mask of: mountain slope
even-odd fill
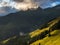
[[[21,32],[28,33],[36,29],[41,27],[41,25],[43,25],[45,23],[50,22],[48,21],[52,19],[60,16],[60,8],[56,9],[56,7],[52,8],[49,9],[43,10],[40,8],[36,9],[38,10],[33,10],[21,11],[16,13],[10,14],[6,16],[2,17],[0,17],[0,40],[3,40],[8,38],[14,35],[17,35]],[[59,5],[58,7],[60,7]]]
[[[4,45],[60,45],[60,17],[57,18],[52,20],[45,24],[40,28],[34,31],[29,33],[29,34],[22,36],[15,36],[11,37],[6,40],[1,41],[0,43]],[[51,34],[51,36],[49,36],[49,32]],[[47,25],[47,26],[46,27],[46,25]],[[49,31],[49,30],[50,30],[51,31]]]
[[[40,45],[41,44],[41,45],[60,45],[59,41],[60,42],[60,17],[53,20],[53,21],[49,22],[49,23],[45,24],[45,26],[43,25],[43,27],[35,31],[33,31],[33,32],[29,33],[31,37],[33,39],[30,41],[30,45]],[[49,33],[51,34],[51,36],[49,36]],[[50,33],[49,30],[50,30]],[[47,31],[47,32],[44,31]],[[47,25],[47,26],[46,25]],[[46,26],[46,27],[45,27]],[[47,32],[48,32],[48,33]],[[42,35],[42,36],[41,35]]]
[[[53,32],[51,33],[53,33],[51,37],[46,36],[46,37],[40,40],[41,39],[37,40],[31,44],[29,45],[40,45],[38,44],[45,45],[60,45],[60,29],[59,31],[57,30]]]
[[[32,37],[31,38],[35,36],[40,34],[42,32],[47,30],[47,31],[51,29],[52,32],[53,30],[54,29],[58,29],[58,26],[60,26],[59,22],[60,24],[60,17],[57,18],[50,22],[43,25],[42,26],[41,28],[34,31],[28,34]],[[56,27],[57,28],[55,28],[55,27]],[[40,30],[41,30],[41,31],[40,32]]]

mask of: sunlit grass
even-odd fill
[[[12,37],[2,41],[0,42],[3,44],[7,43],[9,40],[14,39],[17,37],[15,36],[13,37]]]
[[[49,26],[47,27],[42,29],[38,29],[30,33],[29,34],[32,39],[34,37],[47,30],[48,30],[57,23],[59,22],[60,18],[59,16],[58,18],[52,21],[47,24]]]
[[[48,36],[41,40],[38,40],[34,42],[31,44],[29,45],[39,45],[39,43],[42,45],[60,45],[60,32],[59,34],[60,30],[56,30],[52,32],[51,31],[51,35],[53,36],[49,37]],[[54,34],[55,34],[55,35],[54,36]]]

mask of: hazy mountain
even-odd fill
[[[43,10],[40,8],[39,8],[36,10],[32,10],[22,11],[15,13],[13,13],[3,17],[0,17],[0,40],[3,39],[7,38],[14,35],[19,35],[19,31],[20,32],[28,33],[38,28],[45,23],[46,23],[52,19],[60,16],[60,8],[56,8],[59,7],[60,7],[60,6],[57,6],[53,8],[48,9],[50,8]]]
[[[56,44],[60,45],[60,17],[56,18],[43,25],[42,26],[42,27],[35,30],[25,35],[18,36],[16,35],[6,39],[6,40],[1,41],[0,44],[3,45],[1,44],[6,45],[51,45],[49,44],[54,45],[54,44],[58,45]],[[51,36],[48,35],[51,34]],[[53,40],[53,41],[52,42],[52,40]]]

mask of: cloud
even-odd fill
[[[38,6],[34,1],[30,0],[21,0],[23,1],[19,0],[15,0],[15,4],[14,7],[19,10],[24,10],[24,11],[29,9],[33,9],[31,8],[35,9],[39,7]]]
[[[10,13],[17,12],[17,11],[23,10],[24,12],[25,10],[32,9],[32,8],[35,9],[38,8],[37,4],[31,2],[31,1],[28,1],[28,0],[25,1],[25,0],[22,1],[22,0],[20,1],[20,0],[7,0],[7,1],[6,0],[0,0],[0,16],[3,16],[4,15],[4,16]],[[5,15],[4,14],[5,14]]]
[[[23,10],[27,9],[26,10],[34,8],[32,9],[35,9],[39,7],[43,9],[50,8],[54,7],[55,6],[60,4],[60,0],[12,0],[16,2],[15,4],[15,8],[19,10]]]
[[[53,4],[57,5],[59,2],[60,4],[60,1],[58,0],[6,0],[8,1],[4,0],[1,0],[0,7],[5,7],[6,6],[17,9],[18,10],[24,10],[24,11],[29,9],[33,9],[31,8],[35,9],[39,7],[41,7],[43,9],[51,7],[53,7]],[[58,3],[56,3],[56,2],[57,2]]]
[[[50,8],[51,8],[59,4],[60,4],[60,0],[0,0],[0,15],[3,16],[1,15],[6,14],[7,16],[7,14],[16,12],[21,10],[25,11],[29,9],[37,9],[39,7],[43,9]]]

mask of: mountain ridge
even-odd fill
[[[41,28],[39,27],[45,23],[50,22],[48,21],[52,19],[60,16],[60,10],[59,12],[60,9],[56,10],[58,9],[54,9],[57,7],[54,8],[43,10],[40,8],[39,8],[36,10],[32,10],[22,11],[15,13],[13,13],[3,17],[0,17],[0,40],[8,38],[11,36],[15,35],[19,35],[20,32],[28,33],[32,31],[33,30],[38,29],[36,28]],[[3,33],[3,34],[2,35],[2,33]]]
[[[59,29],[57,28],[60,27],[60,21],[60,17],[56,18],[46,24],[48,25],[45,29],[44,25],[42,29],[36,29],[35,31],[31,32],[24,36],[23,35],[21,36],[14,36],[7,39],[7,41],[5,40],[1,41],[0,43],[2,43],[4,45],[13,45],[11,44],[16,45],[56,45],[54,44],[58,45],[56,44],[60,45],[59,40],[60,42],[60,28]],[[50,32],[51,36],[48,36]],[[32,37],[30,36],[34,35],[36,36]],[[49,31],[50,28],[52,30]],[[36,35],[34,34],[38,34]],[[57,27],[57,26],[58,26],[59,27]],[[49,29],[48,28],[49,26]],[[46,33],[46,31],[47,31],[47,32]],[[10,40],[8,40],[8,39],[9,39]],[[24,40],[25,40],[25,41],[24,42]]]

